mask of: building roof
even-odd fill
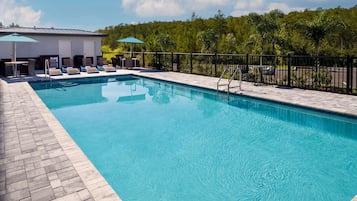
[[[63,35],[82,36],[99,36],[103,37],[108,35],[105,34],[96,32],[82,30],[76,29],[68,29],[48,28],[28,27],[10,27],[8,28],[0,28],[0,34],[5,34],[16,33],[25,34],[44,35]]]

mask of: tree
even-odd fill
[[[135,30],[133,30],[133,25],[125,24],[121,24],[114,26],[109,26],[99,31],[108,35],[102,39],[102,44],[107,45],[113,50],[119,46],[124,46],[125,44],[118,44],[116,40],[132,35],[136,32],[137,37],[145,41],[145,45],[139,46],[144,50],[160,51],[164,46],[160,46],[155,39],[158,34],[168,34],[170,40],[177,44],[166,49],[171,51],[186,52],[210,52],[272,54],[286,54],[291,53],[301,55],[312,55],[316,53],[330,55],[340,56],[349,55],[353,56],[357,54],[357,6],[348,9],[342,8],[327,9],[320,11],[306,10],[301,12],[295,11],[285,14],[278,10],[274,10],[268,13],[261,15],[254,13],[245,16],[237,17],[225,17],[221,10],[209,19],[204,19],[193,13],[191,18],[185,21],[161,22],[157,21],[139,24],[135,25]],[[326,12],[326,18],[343,22],[332,31],[324,36],[322,40],[313,41],[314,37],[307,37],[305,33],[311,29],[302,28],[296,25],[298,21],[300,24],[311,23],[322,12]],[[202,36],[207,35],[211,30],[214,40],[207,40]],[[322,22],[322,26],[326,28],[326,22]],[[197,40],[200,34],[201,40]]]
[[[208,23],[210,28],[216,36],[217,38],[216,44],[214,52],[218,52],[219,43],[221,42],[225,34],[227,29],[226,22],[224,15],[221,10],[218,10],[217,14],[215,14],[213,18],[208,20]]]
[[[259,51],[262,56],[264,53],[264,49],[267,44],[272,44],[273,53],[275,53],[275,43],[276,43],[278,39],[277,39],[275,34],[279,29],[279,25],[277,21],[278,18],[281,18],[285,15],[279,10],[274,10],[264,15],[259,15],[256,13],[250,13],[248,16],[248,20],[250,24],[254,26],[255,30],[255,32],[249,37],[250,39],[247,44],[255,45],[255,49]]]
[[[224,34],[227,29],[226,25],[226,21],[225,20],[224,15],[221,10],[218,10],[217,14],[215,15],[213,19],[213,23],[212,28],[215,34],[219,36],[223,36],[221,35]]]
[[[308,39],[312,41],[314,48],[314,52],[315,56],[319,56],[319,47],[323,40],[330,34],[337,30],[338,27],[344,27],[344,25],[340,19],[338,18],[331,18],[327,16],[325,11],[321,11],[312,19],[304,19],[300,20],[295,24],[295,28],[301,31],[302,34]]]
[[[167,34],[160,34],[156,35],[155,40],[156,44],[160,47],[161,51],[165,52],[169,50],[170,48],[175,46],[175,42],[171,40],[169,34],[165,33]]]
[[[222,48],[224,51],[224,53],[236,53],[237,44],[237,40],[233,33],[227,33],[229,34],[225,35],[222,46],[223,46]]]
[[[276,54],[281,55],[292,54],[293,52],[293,50],[291,42],[294,35],[290,34],[286,23],[284,23],[280,25],[280,28],[275,37],[275,45],[276,43],[275,51],[276,49]]]
[[[201,52],[204,53],[215,52],[217,48],[217,44],[218,38],[217,36],[212,29],[207,29],[209,30],[199,32],[197,36],[198,40],[201,44]]]
[[[259,15],[256,13],[250,13],[248,16],[248,21],[253,25],[255,29],[255,33],[253,34],[257,34],[260,39],[261,37],[260,44],[261,52],[263,55],[264,49],[264,47],[267,43],[272,42],[274,49],[274,35],[275,33],[279,28],[277,21],[278,18],[282,18],[284,15],[281,11],[277,10],[274,10],[264,15]],[[256,37],[250,37],[253,38],[258,38]]]

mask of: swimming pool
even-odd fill
[[[118,76],[101,78],[61,80],[57,82],[30,83],[38,94],[97,168],[123,200],[349,200],[356,194],[357,166],[357,120],[278,104],[239,96],[231,97],[229,101],[223,96],[218,96],[212,91],[132,76]]]

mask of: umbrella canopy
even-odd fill
[[[13,66],[13,70],[15,77],[16,75],[16,70],[17,66],[16,59],[16,43],[19,42],[32,42],[30,43],[38,42],[38,41],[29,37],[24,36],[17,33],[12,33],[14,34],[11,34],[0,37],[0,41],[7,42],[12,42],[13,50],[12,58]]]
[[[132,43],[143,44],[144,42],[134,37],[128,37],[126,38],[122,38],[124,39],[117,40],[117,42]]]
[[[37,40],[21,35],[17,33],[14,33],[0,37],[0,41],[9,42],[38,42]]]
[[[16,43],[19,42],[30,42],[35,43],[33,42],[38,42],[38,41],[29,37],[24,36],[17,33],[12,33],[14,34],[11,34],[0,37],[0,41],[7,42],[12,42],[13,44],[13,56],[12,60],[16,62]]]
[[[134,37],[130,36],[131,37],[127,37],[122,39],[117,40],[117,42],[129,43],[131,44],[130,47],[130,55],[133,56],[132,53],[132,45],[135,44],[143,44],[144,42]]]

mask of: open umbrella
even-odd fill
[[[12,42],[13,50],[13,52],[12,63],[15,64],[15,68],[17,67],[16,60],[16,43],[19,42],[30,42],[35,43],[33,42],[38,42],[38,41],[29,37],[24,36],[17,33],[14,33],[0,37],[0,41],[7,42]]]
[[[132,48],[133,44],[143,44],[144,42],[136,38],[131,36],[132,37],[129,37],[117,40],[117,42],[130,43],[130,54],[132,57]]]

